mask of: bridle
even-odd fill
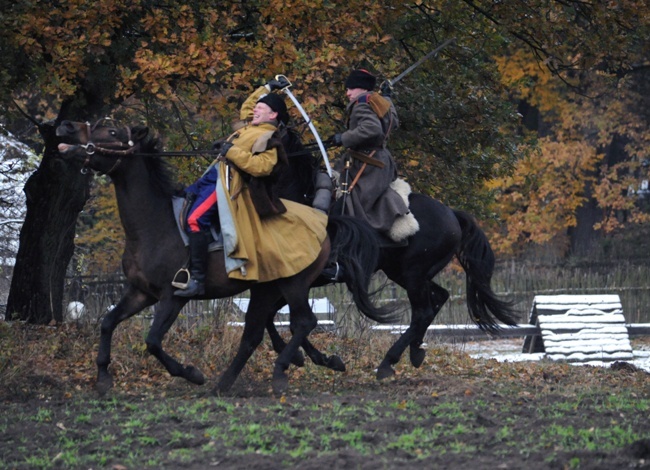
[[[109,175],[117,169],[121,163],[123,157],[133,154],[136,148],[132,138],[130,126],[124,126],[128,138],[128,142],[110,142],[96,143],[92,142],[92,133],[100,123],[102,123],[108,119],[104,118],[99,120],[92,125],[88,122],[84,123],[86,127],[87,143],[78,145],[86,150],[86,158],[82,166],[81,173],[88,174],[88,165],[92,156],[96,154],[110,156],[118,156],[117,160],[111,168],[103,174]]]

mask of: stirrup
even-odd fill
[[[331,264],[322,270],[321,275],[330,281],[335,282],[341,281],[343,277],[343,270],[339,263],[335,262],[332,266]]]
[[[171,283],[172,286],[182,290],[187,289],[191,278],[190,271],[186,268],[181,268],[175,275]]]

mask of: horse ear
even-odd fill
[[[144,139],[149,133],[149,129],[147,126],[137,125],[133,127],[131,131],[132,135],[134,141],[140,141]]]

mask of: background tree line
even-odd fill
[[[62,319],[63,281],[78,241],[82,269],[118,269],[121,236],[108,181],[81,174],[79,164],[61,160],[56,149],[55,128],[62,119],[92,120],[109,115],[126,124],[145,123],[164,138],[166,150],[207,149],[212,141],[229,133],[230,124],[247,92],[280,72],[294,81],[294,91],[324,137],[344,128],[344,78],[353,67],[366,67],[383,79],[392,78],[449,37],[457,40],[397,85],[394,94],[402,122],[390,145],[403,173],[418,191],[426,192],[457,208],[467,209],[492,228],[491,240],[501,254],[519,254],[532,245],[554,243],[565,255],[589,248],[625,225],[645,223],[648,215],[636,191],[647,176],[650,9],[643,1],[425,1],[397,2],[298,0],[172,2],[164,0],[107,1],[61,0],[11,3],[3,0],[0,16],[0,114],[6,127],[43,157],[25,186],[27,209],[8,302],[8,317],[43,323]],[[188,184],[207,164],[201,159],[176,159],[179,178]],[[297,112],[292,110],[298,130],[305,131]]]

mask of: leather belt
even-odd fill
[[[377,151],[373,149],[369,154],[365,154],[351,149],[347,149],[351,157],[364,163],[383,169],[385,165],[384,163],[372,157]]]

